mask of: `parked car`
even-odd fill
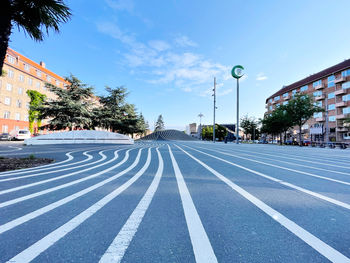
[[[297,141],[293,140],[286,140],[285,145],[299,145],[299,143]]]
[[[310,140],[303,140],[303,146],[308,146],[312,143],[311,142]]]
[[[266,144],[269,142],[267,140],[263,139],[262,139],[257,142],[260,144]]]
[[[13,138],[15,140],[23,140],[31,138],[31,134],[29,130],[18,130],[15,134]]]
[[[1,134],[0,135],[0,140],[4,140],[8,141],[11,140],[12,137],[11,136],[9,133],[3,133]]]

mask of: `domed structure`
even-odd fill
[[[153,133],[141,138],[140,140],[148,140],[167,141],[174,141],[172,140],[179,141],[177,140],[184,141],[189,141],[198,140],[188,135],[183,132],[176,130],[160,130],[162,131],[157,131]]]
[[[34,145],[57,144],[134,144],[134,140],[122,134],[104,131],[88,130],[77,130],[71,131],[59,132],[33,137],[24,141],[25,145]]]

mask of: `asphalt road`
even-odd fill
[[[84,145],[24,146],[20,144],[0,144],[0,156],[23,156],[31,154],[37,156],[56,158],[55,163],[40,167],[0,173],[0,262],[174,262],[350,262],[350,150],[285,147],[266,145],[245,145],[193,142],[165,142],[141,142],[131,146],[109,145]]]

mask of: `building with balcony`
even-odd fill
[[[0,78],[0,126],[1,132],[8,132],[10,133],[20,129],[29,129],[29,117],[28,112],[30,99],[27,94],[27,90],[35,90],[45,95],[50,99],[54,99],[55,95],[46,88],[45,84],[49,83],[58,87],[65,88],[68,83],[60,76],[47,69],[44,62],[37,63],[9,48],[8,48],[3,68],[5,73]]]
[[[350,142],[350,127],[344,120],[350,118],[350,59],[342,62],[303,79],[283,87],[275,93],[266,99],[266,114],[271,112],[280,105],[286,105],[291,98],[297,93],[304,93],[314,98],[315,104],[324,108],[326,112],[315,113],[313,117],[302,127],[304,138],[323,141],[325,138],[327,126],[330,140],[335,141]],[[297,137],[298,131],[297,126],[290,133],[290,137]]]

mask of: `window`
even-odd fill
[[[2,125],[2,132],[4,133],[8,133],[8,125]]]
[[[274,101],[276,101],[280,100],[280,96],[276,96],[275,98],[274,96]]]
[[[51,82],[51,78],[48,74],[47,76],[47,81],[50,82]]]
[[[288,103],[288,101],[286,101],[282,103],[284,104],[282,105],[287,105]]]
[[[322,96],[322,91],[317,91],[313,93],[313,96],[316,97]]]
[[[269,101],[270,104],[272,102],[272,98],[270,98]]]
[[[309,128],[309,125],[308,124],[304,124],[302,127],[302,130],[305,130]]]
[[[300,88],[301,93],[302,92],[307,91],[308,90],[308,86],[306,85]]]
[[[328,110],[335,110],[335,104],[331,104],[329,105],[328,106]]]
[[[30,107],[30,103],[28,101],[26,104],[26,109],[28,109],[29,111]]]
[[[335,122],[336,121],[336,117],[334,116],[329,116],[329,121],[331,122]]]
[[[36,88],[39,89],[40,89],[40,82],[36,82]]]
[[[28,85],[30,85],[31,87],[33,80],[30,78],[28,78]]]
[[[10,70],[8,70],[8,77],[10,78],[14,78],[14,71]]]
[[[322,84],[322,80],[318,80],[318,81],[313,82],[313,86],[314,88],[318,86],[321,86]]]
[[[21,73],[19,76],[19,80],[20,82],[24,82],[24,77]]]
[[[289,97],[288,96],[288,92],[283,94],[283,98]]]
[[[342,97],[342,101],[350,101],[350,94],[348,94],[343,96]]]
[[[322,107],[322,101],[318,101],[313,103],[315,104],[313,105],[320,107]]]
[[[15,120],[19,121],[20,119],[20,113],[15,113]]]
[[[335,81],[335,76],[333,75],[329,76],[327,79],[328,83],[328,87],[334,87],[335,86],[334,79]]]
[[[11,103],[11,98],[7,97],[5,97],[4,104],[6,105],[10,105]]]
[[[24,64],[24,69],[25,71],[29,71],[30,70],[30,66],[28,64]]]
[[[328,99],[330,99],[335,98],[335,94],[333,93],[329,93],[328,95]]]
[[[10,117],[10,112],[9,111],[5,111],[4,114],[4,119],[9,119]]]
[[[25,115],[24,117],[24,121],[29,121],[29,115]]]
[[[19,130],[19,126],[15,126],[15,130],[18,131]]]
[[[343,83],[342,86],[343,89],[347,89],[350,88],[350,81]]]
[[[8,83],[7,82],[6,89],[8,91],[12,91],[12,84]]]
[[[56,86],[59,86],[60,85],[60,81],[56,80]]]
[[[316,118],[322,118],[322,112],[317,112],[319,113],[314,113],[313,117]]]
[[[37,70],[36,73],[37,76],[39,77],[43,76],[42,75],[41,71]]]
[[[23,94],[23,88],[19,87],[18,90],[18,94],[21,95]]]
[[[15,58],[13,56],[9,55],[8,56],[8,62],[12,64],[16,63],[15,62]]]
[[[350,69],[349,68],[348,70],[342,71],[342,75],[341,73],[342,77],[346,77],[350,75]]]
[[[350,107],[346,107],[348,108],[343,108],[343,114],[349,114],[350,112]]]
[[[297,92],[296,88],[295,90],[292,90],[292,95],[294,96]]]
[[[270,104],[269,109],[271,112],[273,109],[273,108]]]
[[[21,100],[17,100],[16,102],[16,106],[19,108],[23,107],[22,106],[22,101]]]

